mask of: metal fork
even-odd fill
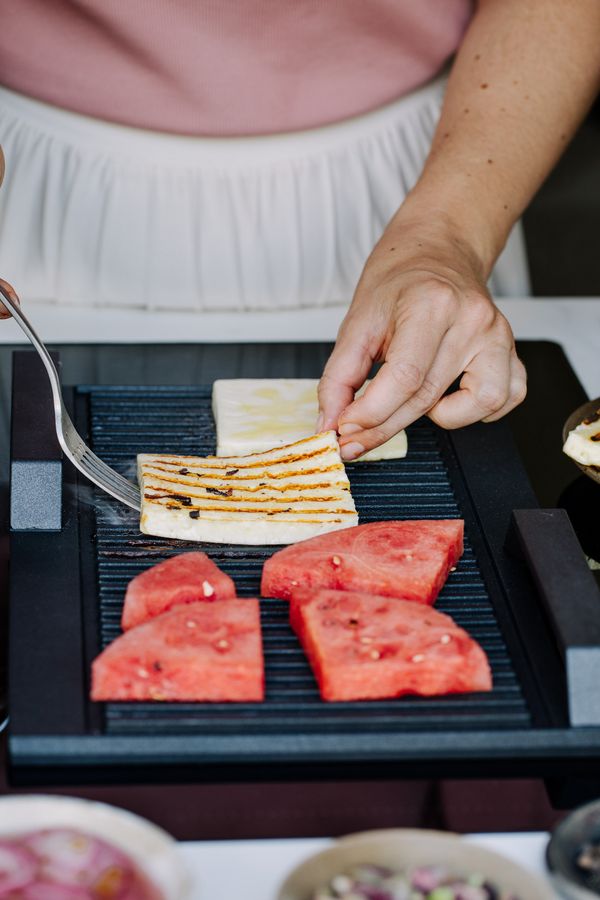
[[[129,507],[139,511],[141,506],[141,496],[138,487],[129,481],[97,457],[87,446],[75,428],[66,410],[62,396],[58,373],[48,350],[38,336],[19,306],[15,304],[1,284],[0,291],[2,302],[28,338],[40,356],[49,378],[52,392],[56,433],[61,447],[67,457],[79,471],[100,488]]]

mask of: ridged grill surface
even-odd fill
[[[266,672],[266,701],[261,704],[105,704],[105,727],[109,733],[240,733],[350,733],[358,728],[378,731],[517,728],[531,726],[531,718],[467,533],[464,555],[442,591],[435,608],[450,615],[482,645],[491,663],[493,692],[432,698],[405,697],[394,700],[330,704],[321,701],[309,665],[287,621],[287,602],[266,599],[261,603]],[[133,479],[136,453],[213,454],[215,439],[209,387],[179,388],[99,388],[82,389],[89,397],[92,448],[102,459]],[[461,517],[436,429],[426,420],[409,428],[409,452],[406,459],[348,466],[348,473],[361,522],[408,518],[429,519]],[[100,641],[102,647],[117,637],[124,593],[129,580],[151,564],[191,548],[191,544],[140,535],[136,513],[95,495]],[[199,545],[235,582],[240,596],[258,596],[262,563],[276,548],[211,545]]]

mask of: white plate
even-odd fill
[[[166,900],[198,900],[197,890],[192,895],[189,881],[181,858],[177,852],[177,843],[169,834],[157,826],[134,814],[103,803],[76,798],[45,795],[20,795],[0,798],[0,835],[6,836],[17,835],[40,829],[62,827],[73,828],[105,840],[126,853],[162,892]]]

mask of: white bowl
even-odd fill
[[[311,900],[313,892],[329,883],[332,877],[349,869],[358,864],[376,864],[399,870],[424,865],[442,864],[459,873],[480,873],[505,893],[509,892],[522,900],[555,900],[555,895],[547,883],[502,855],[470,843],[451,833],[420,829],[385,829],[365,832],[343,838],[332,847],[310,857],[293,870],[279,889],[276,900]]]
[[[0,798],[0,836],[13,836],[40,829],[61,827],[72,828],[103,839],[128,854],[140,869],[163,894],[166,900],[191,900],[197,898],[197,892],[192,895],[184,864],[176,848],[176,841],[164,830],[137,815],[107,804],[77,798],[47,795],[15,795]]]

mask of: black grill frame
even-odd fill
[[[504,552],[504,543],[512,509],[536,506],[507,428],[500,422],[453,433],[440,432],[429,424],[415,426],[413,440],[418,444],[419,428],[436,436],[466,528],[527,705],[526,714],[492,720],[480,711],[456,723],[444,716],[454,698],[393,700],[394,709],[412,710],[389,728],[389,703],[324,704],[313,698],[318,715],[309,722],[291,715],[287,727],[265,728],[264,711],[252,704],[252,710],[211,707],[210,716],[219,723],[173,726],[172,718],[186,719],[186,706],[150,704],[93,704],[88,701],[90,659],[100,649],[95,557],[95,518],[92,506],[76,502],[91,491],[66,463],[64,525],[60,534],[17,534],[12,536],[11,635],[11,730],[9,748],[13,770],[21,780],[73,780],[197,780],[223,778],[316,777],[320,774],[376,777],[392,773],[401,776],[472,774],[563,774],[574,759],[593,767],[600,745],[600,728],[573,729],[567,726],[564,675],[559,653],[524,564]],[[200,388],[76,388],[72,398],[78,427],[84,434],[90,427],[90,398],[158,392],[202,393]],[[284,605],[269,600],[279,621],[286,614]],[[39,603],[40,584],[46,585],[48,606]],[[131,545],[141,550],[149,540],[140,536]],[[19,653],[33,634],[26,660]],[[158,549],[146,563],[165,557]],[[217,560],[224,551],[205,548]],[[95,447],[101,456],[104,448],[96,435]],[[402,464],[378,463],[388,471]],[[430,721],[424,725],[420,716],[430,711]],[[193,453],[211,449],[194,444]]]

